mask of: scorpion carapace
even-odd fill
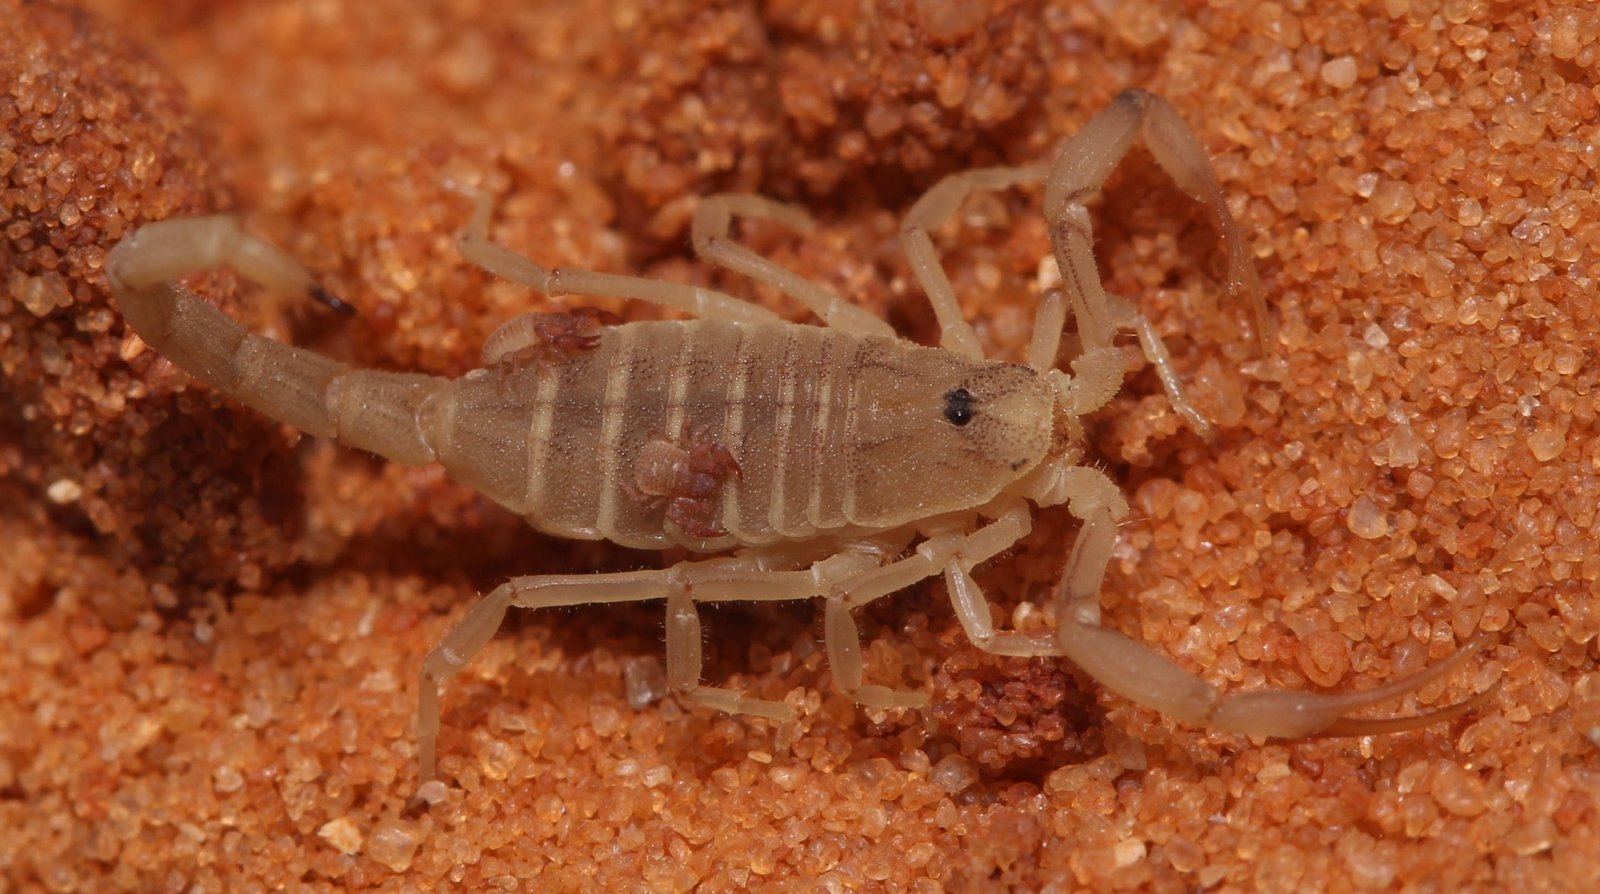
[[[363,370],[252,334],[175,283],[186,273],[225,264],[278,293],[316,293],[310,276],[288,256],[224,217],[161,221],[129,235],[107,258],[108,277],[128,323],[142,338],[197,380],[303,430],[408,463],[442,462],[454,476],[555,534],[647,547],[682,546],[711,555],[654,571],[515,577],[479,600],[425,659],[419,682],[419,783],[434,777],[441,683],[476,655],[510,608],[666,599],[668,684],[690,702],[778,719],[792,715],[792,705],[701,685],[699,602],[823,598],[827,655],[837,687],[865,706],[922,707],[927,695],[865,683],[853,609],[929,577],[941,576],[966,634],[977,647],[1001,654],[1068,657],[1110,690],[1188,722],[1249,734],[1290,737],[1405,730],[1459,716],[1483,697],[1412,717],[1357,721],[1349,713],[1413,692],[1459,665],[1471,647],[1423,672],[1363,693],[1224,693],[1162,656],[1099,624],[1098,593],[1128,503],[1105,473],[1084,464],[1082,416],[1105,405],[1123,382],[1124,364],[1115,333],[1134,331],[1175,408],[1203,435],[1210,424],[1185,398],[1161,340],[1133,303],[1106,294],[1095,271],[1087,201],[1138,136],[1181,187],[1211,209],[1228,253],[1228,289],[1251,300],[1262,345],[1271,344],[1270,325],[1245,248],[1202,148],[1170,104],[1132,90],[1088,122],[1049,165],[974,170],[940,180],[905,216],[901,237],[914,274],[933,305],[942,333],[938,349],[901,341],[886,323],[727,238],[733,217],[769,218],[803,230],[811,224],[800,210],[750,195],[709,196],[695,214],[692,242],[701,258],[770,284],[807,306],[825,325],[801,326],[720,291],[611,274],[545,268],[488,240],[489,202],[482,199],[460,247],[468,259],[495,274],[552,294],[623,296],[675,308],[697,319],[619,324],[576,312],[519,317],[490,338],[483,368],[458,379]],[[968,194],[1040,181],[1062,286],[1043,295],[1027,366],[986,360],[939,264],[928,232],[949,218]],[[1040,635],[998,633],[971,570],[1027,535],[1035,506],[1065,505],[1082,524],[1054,595],[1055,631]],[[1074,316],[1080,349],[1068,372],[1054,367],[1067,314]]]

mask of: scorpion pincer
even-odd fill
[[[499,627],[507,609],[665,599],[667,683],[682,699],[730,712],[789,718],[791,705],[701,684],[700,602],[825,599],[825,648],[836,686],[862,705],[889,709],[925,706],[927,695],[865,682],[854,608],[941,574],[960,622],[974,646],[1001,655],[1067,657],[1108,689],[1180,720],[1236,733],[1280,737],[1396,732],[1459,716],[1482,698],[1411,717],[1364,721],[1351,712],[1400,697],[1447,673],[1473,650],[1370,691],[1335,694],[1277,691],[1225,694],[1167,658],[1099,624],[1098,593],[1127,503],[1112,479],[1086,462],[1084,417],[1106,404],[1121,385],[1126,367],[1113,336],[1133,330],[1177,411],[1203,435],[1210,424],[1185,398],[1161,340],[1134,304],[1104,292],[1095,264],[1086,202],[1139,136],[1180,187],[1210,208],[1227,251],[1227,288],[1251,301],[1263,349],[1272,339],[1254,270],[1203,149],[1173,108],[1157,96],[1130,90],[1066,141],[1052,164],[980,169],[945,177],[911,207],[902,224],[903,250],[941,325],[937,349],[903,340],[882,320],[727,238],[734,217],[770,219],[804,230],[810,221],[800,210],[751,195],[718,195],[701,202],[692,226],[698,256],[776,287],[819,316],[823,326],[792,324],[761,307],[710,289],[597,272],[544,268],[488,240],[489,202],[481,199],[460,249],[486,271],[548,293],[632,298],[680,310],[691,319],[613,324],[593,313],[533,313],[508,322],[485,345],[483,366],[457,379],[361,369],[253,334],[176,283],[188,273],[224,264],[284,295],[320,292],[301,265],[222,215],[145,224],[111,251],[106,269],[121,312],[139,337],[204,384],[286,424],[405,463],[441,463],[449,473],[553,535],[710,554],[655,571],[514,577],[480,599],[425,658],[419,686],[419,784],[434,778],[442,683],[472,659]],[[986,359],[937,258],[929,231],[951,217],[968,194],[1040,181],[1061,285],[1043,295],[1026,365]],[[1062,505],[1082,524],[1053,595],[1057,629],[1041,636],[998,632],[971,570],[1028,534],[1034,508]],[[1055,366],[1068,313],[1074,316],[1081,349],[1067,371]]]

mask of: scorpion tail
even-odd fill
[[[428,403],[450,381],[441,377],[357,369],[310,351],[255,335],[176,282],[184,275],[226,265],[276,293],[324,295],[301,266],[270,243],[244,232],[232,216],[212,216],[168,220],[147,224],[120,242],[106,257],[107,276],[121,311],[137,335],[177,366],[215,390],[309,434],[326,437],[406,463],[427,463],[437,459],[425,433]]]

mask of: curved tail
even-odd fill
[[[121,312],[136,333],[171,362],[208,386],[261,412],[312,435],[323,436],[405,463],[422,464],[438,459],[428,437],[435,401],[450,380],[436,376],[358,369],[304,349],[255,335],[176,282],[184,275],[226,265],[276,293],[324,295],[301,266],[270,243],[244,232],[232,216],[212,216],[168,220],[147,224],[122,240],[107,256],[107,275]]]

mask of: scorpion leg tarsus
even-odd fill
[[[836,688],[853,698],[858,704],[879,709],[920,709],[927,706],[929,699],[927,693],[909,690],[899,690],[879,685],[863,685],[864,662],[861,656],[859,630],[851,614],[849,603],[843,597],[835,595],[827,598],[825,608],[825,645]]]
[[[667,595],[666,651],[668,686],[688,701],[732,714],[747,714],[777,720],[792,719],[795,714],[793,707],[782,701],[755,698],[733,689],[700,685],[703,635],[697,607],[686,586],[678,582]]]

